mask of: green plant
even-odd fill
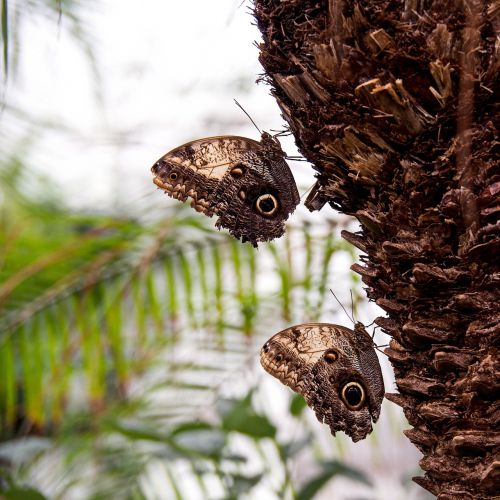
[[[244,471],[248,457],[233,450],[235,435],[243,435],[266,463],[272,460],[263,443],[273,442],[280,460],[272,466],[287,470],[287,461],[309,441],[293,447],[279,441],[269,417],[255,408],[251,391],[241,398],[227,398],[222,391],[224,378],[239,371],[227,359],[253,364],[264,333],[294,321],[318,318],[326,294],[334,251],[345,249],[329,229],[327,236],[311,234],[311,226],[292,227],[284,241],[261,247],[260,251],[238,243],[209,228],[204,220],[182,207],[164,211],[161,220],[147,221],[106,215],[70,212],[41,182],[30,197],[23,192],[28,177],[32,183],[36,175],[19,168],[3,169],[2,224],[0,343],[0,415],[3,441],[22,436],[44,436],[44,446],[27,460],[9,463],[16,479],[32,484],[31,472],[52,459],[55,473],[43,490],[62,497],[77,484],[92,496],[121,491],[126,495],[141,491],[140,480],[153,464],[161,462],[174,492],[181,490],[171,469],[189,462],[200,486],[209,475],[217,477],[224,495],[236,497],[259,483],[265,474]],[[74,475],[83,466],[96,467],[100,478],[98,486]],[[296,488],[287,472],[279,489],[283,494]],[[321,262],[321,273],[313,273],[315,261]],[[153,404],[162,393],[169,395],[159,404]],[[269,284],[257,285],[265,273]],[[211,408],[211,418],[205,418],[205,408]],[[299,250],[306,247],[305,258]]]

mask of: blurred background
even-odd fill
[[[165,152],[191,139],[229,133],[259,139],[259,134],[232,99],[237,99],[263,130],[281,131],[286,128],[267,86],[255,83],[261,71],[256,44],[261,37],[251,18],[251,3],[235,0],[166,2],[117,0],[2,0],[2,66],[0,139],[0,497],[11,499],[145,498],[150,499],[308,498],[329,499],[423,499],[429,497],[410,480],[418,471],[419,454],[401,433],[408,426],[399,408],[385,400],[379,422],[367,440],[354,444],[341,432],[334,439],[300,397],[265,373],[257,361],[261,345],[273,334],[293,324],[320,320],[353,326],[328,289],[366,325],[382,312],[366,301],[360,280],[349,268],[359,257],[339,236],[342,229],[356,230],[355,222],[327,207],[312,215],[301,206],[289,220],[286,237],[255,249],[214,229],[213,221],[166,197],[151,181],[150,166]],[[310,164],[290,161],[302,197],[315,181]],[[380,353],[387,391],[394,391],[392,369]],[[292,137],[283,137],[281,146],[290,155],[297,155]],[[381,346],[388,339],[377,330],[374,340]]]

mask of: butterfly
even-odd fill
[[[286,155],[281,148],[279,141],[268,133],[263,132],[260,142],[240,136],[220,136],[204,138],[189,142],[170,151],[157,161],[151,169],[154,183],[171,197],[183,201],[191,197],[191,206],[196,210],[210,217],[214,215],[218,216],[216,226],[226,228],[235,237],[256,246],[258,242],[268,241],[283,235],[285,229],[284,223],[300,201],[299,194],[291,171],[285,160]]]
[[[371,337],[366,331],[362,324],[358,322],[352,330],[343,326],[325,323],[309,323],[293,326],[276,334],[265,343],[260,352],[260,363],[267,372],[304,397],[309,407],[313,409],[319,421],[328,424],[333,435],[338,431],[343,431],[355,442],[366,437],[372,430],[372,420],[376,422],[380,414],[382,401],[384,396],[384,384],[380,366]]]

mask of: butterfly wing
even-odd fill
[[[369,343],[360,331],[355,332],[339,325],[313,323],[294,326],[276,334],[265,344],[261,351],[261,363],[264,369],[297,392],[304,396],[308,405],[314,410],[318,420],[329,425],[332,433],[342,430],[355,441],[363,438],[372,430],[371,421],[378,418],[383,397],[383,381],[379,363],[368,335]]]
[[[263,134],[263,140],[259,142],[244,137],[234,136],[220,136],[195,140],[174,149],[158,160],[152,168],[155,183],[169,195],[182,201],[192,198],[191,205],[197,210],[209,216],[218,215],[217,226],[227,228],[233,236],[256,245],[260,241],[265,241],[282,235],[284,231],[284,222],[299,202],[298,193],[290,170],[284,159],[284,154],[277,141],[267,134]]]
[[[313,367],[332,344],[332,332],[336,332],[336,325],[311,323],[298,325],[288,328],[274,335],[261,349],[260,360],[262,365],[265,370],[295,391],[303,394],[303,388],[306,374],[310,372]]]
[[[307,351],[303,351],[298,348],[297,342],[298,331],[292,327],[284,330],[274,335],[262,348],[260,354],[260,360],[261,364],[265,370],[293,390],[302,394],[304,379],[305,375],[310,369],[314,362],[315,350]]]
[[[237,136],[214,136],[189,142],[174,149],[163,156],[159,161],[168,164],[172,164],[202,175],[208,178],[221,179],[227,172],[230,167],[238,163],[243,156],[250,151],[260,147],[260,143],[254,140]],[[163,177],[164,174],[152,172]]]

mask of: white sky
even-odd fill
[[[32,149],[30,159],[35,167],[50,174],[65,190],[71,203],[77,206],[105,207],[109,201],[119,204],[152,191],[150,166],[168,150],[191,139],[220,134],[244,135],[258,139],[259,134],[232,99],[238,99],[262,130],[280,129],[284,123],[267,86],[254,84],[261,69],[257,59],[258,50],[253,43],[260,35],[252,20],[246,4],[240,6],[241,0],[163,2],[148,0],[140,2],[109,0],[100,2],[82,10],[84,25],[90,35],[100,77],[100,84],[93,79],[88,60],[78,44],[64,29],[68,24],[63,15],[60,30],[55,19],[51,22],[36,20],[29,16],[22,28],[22,49],[18,77],[8,90],[9,101],[30,112],[31,116],[57,123],[67,128],[69,133],[50,132],[50,140],[42,140]],[[314,182],[312,170],[305,163],[293,162],[292,169],[299,184],[308,187]],[[296,154],[292,138],[281,141],[287,154]]]

